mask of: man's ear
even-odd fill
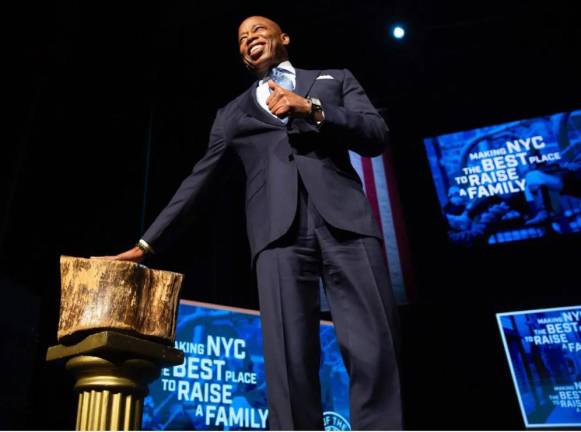
[[[281,33],[281,39],[282,43],[284,46],[288,46],[290,43],[290,37],[289,35],[285,33]]]

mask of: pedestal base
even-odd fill
[[[72,346],[60,345],[50,347],[47,353],[47,361],[60,360],[67,360],[66,366],[76,377],[75,390],[79,393],[76,424],[76,430],[82,431],[91,430],[140,430],[143,401],[148,392],[147,385],[157,378],[162,367],[181,364],[183,360],[183,352],[166,345],[112,331],[105,331],[88,336],[80,342]]]

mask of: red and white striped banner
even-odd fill
[[[388,267],[391,285],[398,303],[403,304],[413,299],[413,290],[412,273],[408,245],[405,233],[405,229],[391,165],[391,158],[388,150],[382,155],[374,158],[364,157],[350,151],[351,162],[363,182],[365,192],[370,203],[374,215],[384,236],[384,245],[385,257]]]

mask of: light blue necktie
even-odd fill
[[[294,87],[293,82],[290,76],[292,74],[286,70],[281,68],[275,67],[270,72],[269,76],[272,80],[283,88],[287,90],[293,91]],[[284,123],[288,123],[288,117],[279,119]],[[272,93],[271,89],[268,90]]]
[[[291,78],[291,72],[281,68],[276,67],[271,70],[270,77],[272,80],[282,87],[293,92],[294,88],[293,82]]]

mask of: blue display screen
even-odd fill
[[[424,140],[435,185],[442,212],[448,225],[448,235],[452,243],[466,245],[502,243],[512,241],[581,232],[581,110],[576,110],[428,138]]]
[[[527,427],[581,427],[581,306],[568,307],[496,314],[524,422]]]
[[[185,360],[182,365],[162,370],[160,378],[150,385],[150,393],[144,400],[143,430],[266,430],[268,412],[260,320],[258,312],[186,301],[181,301],[178,313],[175,346],[185,352]],[[334,328],[330,323],[322,322],[320,328],[321,348],[321,365],[320,372],[324,413],[324,423],[327,430],[349,430],[348,376],[344,367],[336,340]]]

